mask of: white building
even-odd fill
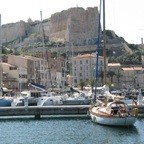
[[[91,79],[95,79],[96,67],[96,55],[94,54],[82,54],[84,55],[79,55],[75,57],[72,58],[72,70],[71,83],[74,85],[79,85],[80,81],[83,80],[87,82]],[[98,69],[99,73],[104,71],[104,60],[102,56],[99,56],[98,67]],[[108,70],[107,64],[108,66],[108,61],[106,58],[106,69]]]

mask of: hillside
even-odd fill
[[[97,45],[98,11],[97,7],[84,9],[85,8],[75,7],[77,8],[72,8],[54,14],[49,18],[42,21],[44,22],[37,21],[33,21],[30,19],[26,22],[22,21],[15,23],[7,24],[2,26],[2,42],[3,48],[7,48],[11,50],[17,54],[21,52],[32,54],[35,51],[42,51],[44,47],[49,50],[53,52],[59,51],[61,53],[65,53],[67,47],[68,52],[72,50],[71,48],[73,47],[74,54],[90,52],[95,52]],[[116,58],[125,55],[133,55],[137,50],[142,52],[143,48],[142,46],[128,44],[123,38],[118,36],[113,30],[106,30],[106,38],[107,56],[113,60],[118,61]],[[101,55],[102,53],[102,46],[101,48]]]

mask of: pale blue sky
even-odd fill
[[[49,18],[51,14],[53,14],[57,12],[61,12],[62,10],[66,10],[72,7],[83,7],[83,8],[99,6],[99,1],[101,0],[22,0],[24,1],[16,0],[1,0],[0,5],[0,12],[2,19],[2,24],[5,24],[13,22],[17,22],[20,20],[28,21],[26,20],[30,17],[33,20],[40,20],[40,11],[42,11],[43,19]],[[144,11],[144,0],[105,0],[106,6],[106,29],[114,30],[118,36],[120,36],[124,37],[124,39],[130,43],[134,43],[139,44],[141,41],[141,37],[144,37],[144,21],[143,17]]]

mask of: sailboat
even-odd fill
[[[97,105],[96,100],[96,89],[98,82],[98,52],[100,45],[100,24],[101,6],[102,0],[100,0],[100,6],[99,19],[98,36],[98,43],[96,55],[97,55],[96,62],[96,74],[95,87],[94,102],[92,106],[90,106],[89,111],[92,121],[99,124],[113,126],[128,126],[133,125],[136,121],[138,114],[138,110],[137,108],[133,109],[128,107],[127,103],[124,102],[119,99],[117,99],[111,102],[107,102],[107,95],[105,95],[105,103],[99,106]],[[103,50],[104,64],[104,82],[106,85],[106,54],[105,43],[106,45],[105,38],[105,0],[103,0],[103,16],[104,20],[103,21],[103,36],[104,46]]]

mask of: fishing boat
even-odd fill
[[[138,114],[138,110],[137,108],[133,109],[128,107],[128,105],[124,102],[123,102],[118,98],[111,102],[107,102],[107,95],[105,92],[105,102],[101,105],[97,105],[96,100],[96,87],[95,89],[94,100],[94,101],[92,106],[90,106],[89,111],[92,121],[99,124],[113,126],[128,126],[132,125],[136,122]],[[96,55],[97,53],[96,64],[96,73],[95,88],[98,84],[98,54],[100,46],[100,22],[101,8],[101,4],[102,0],[100,0],[100,5],[99,20],[98,37],[98,43],[97,50]],[[106,50],[105,45],[106,47],[105,30],[105,23],[102,25],[104,26],[103,31],[103,38],[104,46],[103,50],[104,64],[104,82],[106,86]],[[103,15],[105,15],[105,0],[103,0]],[[105,20],[102,21],[105,22]]]

